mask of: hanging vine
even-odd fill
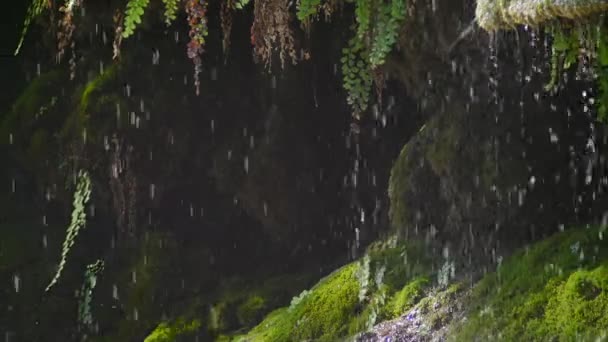
[[[347,100],[356,116],[360,115],[367,109],[373,81],[376,80],[376,89],[379,95],[383,85],[383,79],[377,76],[382,74],[378,69],[385,61],[387,56],[395,45],[400,33],[400,29],[407,14],[406,0],[354,0],[354,36],[343,51],[342,65],[344,88],[348,93]],[[287,0],[253,0],[254,10],[254,20],[250,32],[254,58],[264,64],[267,69],[272,68],[273,56],[278,55],[282,68],[298,62],[292,22],[291,2]],[[196,94],[200,94],[200,82],[199,77],[202,67],[202,55],[208,34],[207,1],[199,0],[159,0],[164,6],[164,21],[168,26],[175,20],[180,9],[186,11],[190,39],[187,45],[187,55],[193,61],[194,69],[193,77]],[[127,4],[124,12],[118,12],[114,15],[115,31],[113,46],[113,54],[115,59],[119,57],[122,39],[131,37],[140,23],[151,0],[125,0]],[[316,19],[321,11],[329,18],[335,9],[343,4],[343,0],[300,0],[296,2],[295,15],[304,28],[308,28],[312,21]],[[248,5],[252,0],[225,0],[220,3],[219,17],[223,35],[222,44],[224,55],[228,53],[233,22],[233,12]],[[69,46],[74,31],[73,10],[83,0],[67,0],[66,4],[59,10],[64,14],[60,24],[58,56],[62,56],[66,47]],[[32,20],[48,6],[48,0],[33,0],[24,25],[24,31]],[[71,57],[75,66],[75,54]]]
[[[164,16],[165,18],[165,22],[167,26],[170,26],[177,17],[178,7],[180,0],[162,0],[165,6]]]
[[[254,55],[265,64],[268,69],[271,67],[273,51],[276,47],[281,63],[283,69],[288,61],[295,65],[297,62],[295,44],[292,30],[290,26],[290,17],[289,8],[287,0],[254,0],[254,21],[251,30],[251,40],[254,50]]]
[[[104,271],[104,263],[102,260],[98,260],[94,263],[87,265],[85,272],[83,284],[78,294],[79,299],[78,310],[78,322],[85,328],[90,328],[93,323],[93,319],[91,307],[93,292],[97,284],[97,277]]]
[[[354,36],[349,42],[347,47],[343,49],[343,56],[341,60],[342,64],[343,86],[347,92],[347,101],[353,111],[353,115],[358,117],[366,110],[368,106],[372,82],[372,77],[365,47],[363,43],[358,36]]]
[[[75,240],[79,233],[86,225],[86,207],[90,199],[91,193],[91,180],[88,172],[82,170],[77,174],[76,185],[77,183],[73,201],[73,209],[71,218],[71,222],[67,229],[66,237],[63,243],[61,258],[58,268],[53,278],[47,287],[45,291],[49,291],[58,281],[66,264],[68,255],[75,242]]]
[[[373,31],[373,37],[371,43],[369,59],[371,68],[374,68],[380,65],[384,64],[386,57],[393,48],[397,41],[402,23],[406,15],[406,5],[405,0],[393,0],[389,3],[383,3],[377,7],[377,14]]]
[[[33,20],[41,14],[45,9],[50,8],[50,0],[33,0],[28,8],[26,16],[23,25],[22,31],[20,36],[19,41],[14,53],[16,55],[18,54],[23,44],[26,35]]]
[[[124,25],[122,31],[122,37],[127,38],[131,36],[134,32],[136,26],[140,24],[144,13],[149,3],[149,0],[129,0],[126,8],[124,20]]]
[[[60,7],[59,10],[62,14],[62,16],[59,22],[59,29],[57,35],[57,40],[58,44],[57,51],[57,60],[61,61],[67,47],[74,48],[74,43],[72,39],[74,30],[75,30],[75,25],[73,21],[74,13],[74,9],[80,5],[80,0],[68,0],[65,4]]]
[[[227,56],[229,50],[233,19],[233,13],[235,8],[235,4],[234,0],[226,0],[222,1],[220,11],[220,22],[222,30],[222,47],[224,55]]]
[[[206,16],[207,6],[207,2],[200,0],[186,0],[186,11],[188,18],[188,22],[190,29],[189,34],[190,40],[187,47],[187,51],[188,57],[194,62],[194,72],[193,76],[196,94],[200,95],[200,81],[199,77],[202,67],[201,55],[204,50],[205,39],[208,34],[207,20]]]
[[[601,17],[596,23],[582,23],[570,26],[560,24],[547,28],[547,32],[551,35],[552,39],[550,67],[550,81],[546,87],[547,91],[555,92],[559,88],[561,75],[575,65],[579,66],[578,76],[595,79],[597,95],[593,102],[597,110],[597,119],[602,122],[608,122],[608,29],[605,24],[605,18]],[[580,68],[582,65],[581,60],[587,60],[591,62],[590,68],[586,69]]]

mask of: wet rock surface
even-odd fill
[[[374,326],[373,328],[357,337],[354,341],[361,342],[425,342],[429,341],[438,342],[447,340],[450,326],[452,324],[463,319],[465,314],[465,307],[471,290],[464,290],[453,288],[442,291],[433,290],[412,309],[397,319],[383,322]]]

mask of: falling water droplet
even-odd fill
[[[16,273],[13,277],[13,283],[14,289],[16,293],[19,293],[20,289],[21,281],[20,276],[17,274]]]
[[[271,80],[271,89],[276,89],[277,87],[277,80],[276,75],[272,75]]]

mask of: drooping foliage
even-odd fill
[[[602,0],[500,0],[477,0],[476,15],[477,21],[481,27],[487,30],[494,30],[514,27],[517,25],[531,25],[536,26],[557,19],[571,19],[576,20],[594,15],[602,12],[608,9],[608,3]]]
[[[289,60],[293,64],[297,63],[297,59],[293,32],[290,26],[290,15],[287,1],[279,0],[254,0],[254,21],[251,32],[251,40],[253,45],[254,53],[269,69],[272,61],[273,50],[277,47],[282,69]]]
[[[382,84],[376,76],[381,74],[376,69],[381,66],[396,43],[401,31],[401,25],[407,15],[406,0],[356,0],[354,4],[354,37],[348,41],[342,62],[344,87],[348,94],[348,102],[357,116],[367,109],[373,81],[376,81],[377,91],[381,92]],[[308,59],[308,54],[296,43],[293,18],[297,18],[307,31],[321,11],[327,21],[338,7],[350,3],[337,0],[300,0],[293,7],[291,2],[281,0],[253,0],[254,19],[251,29],[251,40],[254,58],[271,70],[274,56],[278,56],[281,68],[285,68],[289,64],[296,64],[302,59]],[[202,56],[208,33],[208,2],[201,0],[160,0],[163,5],[164,22],[169,25],[176,19],[179,11],[183,10],[186,14],[190,39],[187,46],[187,54],[194,64],[193,82],[197,95],[201,92],[198,78],[202,63]],[[124,13],[115,12],[114,58],[119,58],[121,41],[132,36],[150,4],[150,0],[127,0]],[[73,47],[72,37],[75,27],[73,20],[73,10],[76,6],[85,5],[84,0],[68,0],[60,9],[62,16],[58,38],[59,58],[63,54],[66,47]],[[232,29],[233,11],[245,8],[252,0],[229,0],[221,2],[218,13],[223,36],[223,50],[226,55],[230,44],[230,34]],[[45,0],[33,0],[25,25],[26,29],[32,19],[44,11],[47,6]],[[75,70],[76,59],[73,52],[70,62]]]
[[[134,32],[137,25],[141,23],[143,15],[149,3],[149,0],[129,0],[126,8],[124,20],[124,24],[122,34],[122,38],[127,38],[131,36]]]
[[[343,81],[344,87],[348,94],[347,100],[356,116],[365,111],[368,106],[373,82],[380,73],[376,72],[378,68],[384,64],[388,55],[395,45],[399,36],[402,24],[407,14],[406,0],[379,1],[375,0],[355,0],[355,14],[356,24],[354,29],[355,34],[343,50],[342,65]],[[377,83],[377,92],[380,93],[383,85]]]
[[[49,4],[49,0],[33,0],[30,4],[25,19],[23,26],[21,35],[17,46],[15,51],[15,55],[18,54],[23,44],[25,37],[30,26],[33,20],[38,16],[46,9]]]
[[[551,80],[547,86],[547,90],[555,91],[559,90],[561,77],[574,67],[577,66],[577,77],[592,79],[596,82],[597,93],[592,96],[591,104],[596,104],[598,120],[604,122],[608,119],[608,33],[605,19],[602,17],[596,22],[567,25],[556,24],[546,29],[552,38],[551,73]]]
[[[45,290],[49,291],[58,281],[66,264],[68,255],[71,249],[74,245],[76,239],[79,233],[86,225],[86,208],[91,196],[91,180],[88,172],[81,170],[78,174],[76,182],[76,189],[74,195],[71,222],[67,229],[66,237],[63,243],[61,258],[58,268],[55,275]]]
[[[78,310],[78,322],[85,327],[90,328],[93,323],[93,319],[91,307],[93,292],[97,284],[97,277],[104,271],[104,263],[102,260],[98,260],[94,263],[87,265],[84,277],[84,281],[79,294],[80,297]]]
[[[165,6],[165,10],[164,15],[167,26],[171,25],[171,24],[177,17],[178,10],[179,0],[163,0],[163,2]]]
[[[200,87],[199,74],[201,70],[202,63],[201,56],[205,42],[205,38],[208,34],[207,21],[206,15],[207,9],[207,2],[200,0],[186,0],[186,11],[188,18],[188,22],[190,29],[189,33],[190,41],[188,44],[188,57],[193,61],[195,69],[193,77],[197,96],[200,91]]]

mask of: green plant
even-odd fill
[[[262,296],[256,295],[252,295],[239,305],[237,309],[237,317],[240,323],[245,326],[251,326],[259,322],[264,314],[264,310],[267,305],[266,300]]]
[[[399,36],[399,32],[402,22],[405,18],[406,14],[406,4],[405,0],[393,0],[389,3],[381,3],[377,10],[377,14],[375,22],[375,27],[373,31],[373,36],[369,56],[370,67],[374,68],[385,63],[385,59],[388,54],[393,48]]]
[[[78,317],[79,323],[87,327],[91,327],[93,320],[91,309],[92,296],[97,283],[97,277],[104,271],[104,263],[102,260],[98,260],[94,263],[87,265],[83,284],[79,293],[80,301],[79,299],[78,313],[79,313]]]
[[[18,54],[23,44],[25,37],[30,26],[33,20],[43,12],[47,8],[48,0],[33,0],[30,4],[24,22],[22,30],[19,41],[14,53],[16,55]]]
[[[134,32],[136,26],[140,24],[145,10],[149,3],[149,0],[129,0],[126,8],[124,21],[124,25],[122,34],[123,38],[127,38],[131,36]]]
[[[565,30],[558,26],[555,26],[547,30],[551,32],[553,39],[551,61],[550,83],[546,87],[547,90],[553,90],[559,85],[559,74],[561,70],[566,70],[576,63],[578,58],[580,46],[579,37],[580,33],[578,29]]]
[[[515,340],[587,340],[594,339],[602,333],[607,325],[606,314],[608,310],[608,250],[605,246],[603,226],[594,228],[572,229],[555,235],[517,253],[507,259],[496,272],[489,273],[474,287],[471,297],[471,311],[467,320],[462,325],[455,328],[454,340],[488,339]]]
[[[297,17],[301,22],[305,24],[309,24],[312,18],[316,16],[319,10],[321,4],[321,0],[299,0],[297,7],[297,14],[296,12]]]
[[[163,322],[158,325],[150,335],[145,338],[144,342],[172,342],[177,340],[179,336],[195,333],[201,326],[201,322],[198,320],[186,320],[183,316],[171,322]]]
[[[372,77],[368,60],[368,54],[364,44],[360,38],[356,36],[350,39],[347,47],[343,48],[343,56],[341,59],[343,79],[343,86],[347,93],[347,101],[353,111],[355,116],[358,116],[367,109],[372,85]]]
[[[91,180],[88,172],[81,170],[78,174],[76,182],[77,183],[73,201],[73,209],[71,218],[71,222],[67,229],[67,234],[63,244],[61,259],[55,275],[45,290],[48,291],[56,284],[59,279],[67,261],[67,257],[69,252],[73,246],[76,238],[81,230],[86,226],[86,206],[90,199],[91,193]]]
[[[414,306],[424,295],[425,288],[429,285],[429,279],[422,277],[414,280],[406,285],[394,295],[389,304],[387,309],[389,317],[387,318],[393,318],[398,317]]]
[[[167,26],[171,25],[172,22],[176,19],[178,10],[178,5],[180,0],[162,0],[165,6],[165,8],[164,15]]]

